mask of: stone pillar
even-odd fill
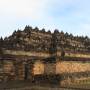
[[[6,81],[10,80],[14,80],[15,78],[14,66],[13,61],[9,60],[4,60],[3,67],[4,79]]]
[[[28,60],[28,75],[27,73],[28,77],[28,80],[33,81],[33,75],[34,77],[33,72],[34,63],[31,59],[29,62]]]
[[[3,82],[4,77],[3,66],[3,60],[1,58],[0,63],[0,82]]]
[[[25,74],[25,70],[23,62],[16,62],[15,69],[16,76],[16,80],[24,80]]]
[[[28,70],[29,72],[28,63],[26,61],[24,64],[24,70],[25,68],[24,73],[24,80],[28,80]]]

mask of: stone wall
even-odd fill
[[[55,63],[47,63],[43,66],[45,66],[44,70],[44,74],[48,75],[55,74],[56,71],[56,67]]]
[[[33,71],[33,75],[43,74],[44,72],[44,67],[45,67],[43,63],[39,61],[36,61],[34,64]]]
[[[53,74],[57,73],[56,74],[71,73],[80,72],[85,72],[90,71],[90,62],[86,62],[76,61],[58,61],[55,63],[49,63],[45,64],[39,61],[40,62],[35,63],[34,68],[34,74],[39,74],[37,73],[44,74],[51,74],[49,73]]]
[[[68,73],[81,72],[90,71],[90,62],[86,62],[76,61],[60,61],[56,63],[56,73],[59,74],[64,73]]]
[[[32,65],[29,63],[22,62],[20,63],[16,63],[16,64],[12,61],[14,60],[4,60],[3,63],[3,65],[1,65],[0,70],[2,70],[2,72],[0,72],[0,81],[2,80],[6,81],[4,80],[23,80],[28,79],[29,81],[31,77],[29,76],[40,75],[55,75],[59,74],[62,77],[66,76],[65,77],[67,78],[62,78],[62,85],[64,82],[64,84],[68,82],[71,82],[71,84],[74,79],[74,82],[79,82],[79,80],[82,80],[86,78],[86,79],[90,77],[89,73],[86,72],[90,72],[90,62],[88,61],[89,62],[73,61],[62,61],[64,60],[60,61],[62,60],[55,62],[57,63],[45,63],[41,60],[36,60]],[[25,65],[27,66],[27,70],[25,69]],[[25,74],[27,74],[27,77],[25,77]]]

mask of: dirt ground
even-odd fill
[[[90,90],[90,84],[86,85],[81,85],[67,86],[62,86],[62,87],[59,85],[47,84],[49,83],[45,84],[37,83],[32,83],[29,81],[9,81],[11,82],[6,82],[0,83],[0,90]]]

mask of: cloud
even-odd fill
[[[48,0],[0,0],[0,12],[4,14],[11,15],[12,15],[18,18],[30,17],[31,19],[35,19],[39,18],[43,16],[44,11],[47,1]]]
[[[88,0],[0,0],[0,37],[4,32],[4,36],[6,36],[8,32],[8,36],[9,34],[9,32],[13,32],[14,29],[22,28],[23,27],[27,24],[33,26],[38,26],[40,29],[44,27],[45,28],[48,30],[49,29],[53,30],[52,31],[56,28],[60,30],[62,30],[66,32],[73,33],[75,35],[79,34],[79,35],[83,34],[84,35],[90,35],[89,27],[90,23],[90,4],[89,6],[90,1]]]

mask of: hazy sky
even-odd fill
[[[73,33],[75,35],[88,35],[90,38],[90,0],[0,0],[0,36],[6,36],[10,35],[13,31],[19,29],[17,28],[24,29],[24,28],[27,25],[29,25],[33,27],[38,26],[40,29],[45,28],[47,30],[49,29],[53,31],[55,29],[63,30],[65,32]]]

